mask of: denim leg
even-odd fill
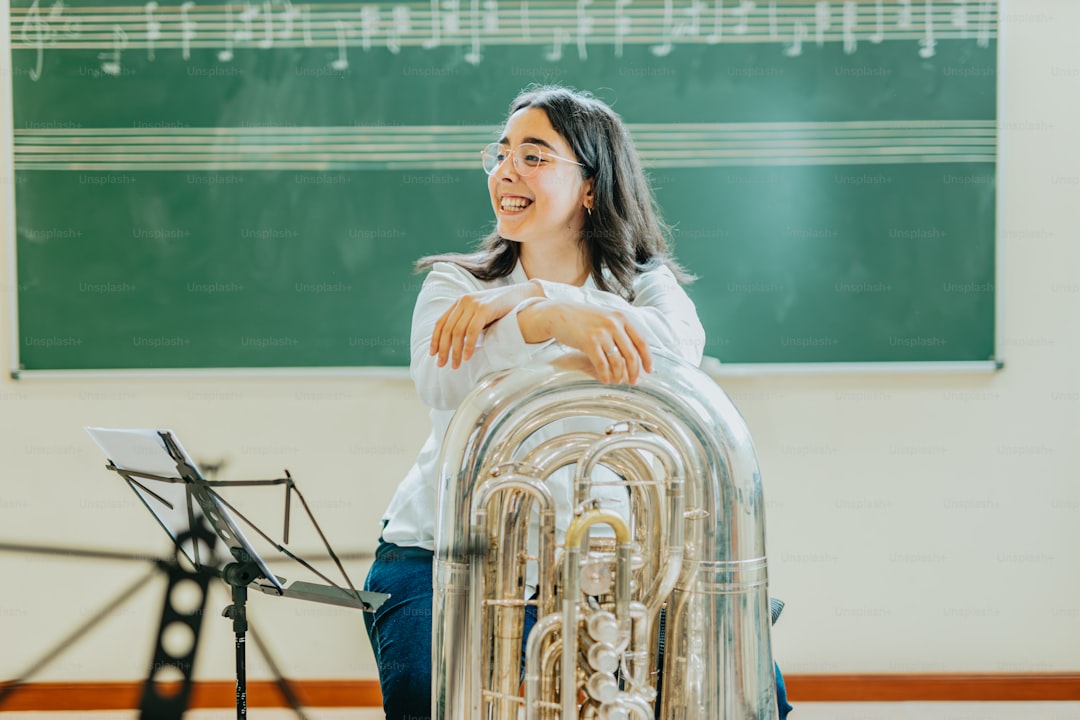
[[[364,584],[364,590],[391,594],[390,598],[374,613],[362,613],[378,667],[386,720],[431,720],[432,611],[433,605],[432,552],[416,548],[404,548],[382,542]]]
[[[777,693],[777,705],[779,713],[779,720],[784,720],[793,708],[788,701],[787,696],[785,683],[778,664],[774,663]]]
[[[538,611],[536,605],[526,605],[524,614],[522,640],[521,653],[521,678],[523,683],[526,666],[526,648],[528,638],[537,620]],[[536,599],[537,595],[533,594],[532,599]]]

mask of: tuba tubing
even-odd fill
[[[440,461],[435,538],[432,699],[435,720],[652,719],[657,701],[661,720],[775,720],[777,712],[770,634],[763,496],[757,462],[747,426],[727,396],[706,374],[669,353],[654,351],[654,371],[641,377],[637,385],[604,385],[566,359],[493,373],[463,401],[447,429]],[[576,466],[564,492],[572,509],[563,543],[556,538],[552,475],[571,464]],[[590,493],[604,484],[627,496],[628,516],[606,508]],[[536,603],[538,619],[526,644],[523,689],[520,671],[522,624],[527,603]],[[656,685],[658,622],[662,606],[665,616],[662,696],[657,700]],[[537,599],[525,600],[526,567],[536,570]],[[589,532],[598,525],[611,527],[615,541]],[[566,429],[577,424],[595,425],[599,430]]]

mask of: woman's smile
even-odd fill
[[[532,205],[533,201],[527,197],[510,194],[502,194],[499,199],[500,201],[498,210],[500,214],[514,215],[519,214]]]

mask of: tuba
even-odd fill
[[[771,647],[763,498],[756,458],[747,427],[726,394],[702,371],[671,355],[656,352],[653,373],[642,375],[637,385],[604,385],[567,359],[492,374],[465,399],[454,416],[443,443],[435,542],[432,697],[435,720],[571,720],[773,720],[778,715]],[[527,640],[522,678],[522,638],[525,607],[535,604],[538,618]],[[571,509],[561,543],[556,521],[560,492]],[[596,495],[600,484],[625,501],[621,510]]]

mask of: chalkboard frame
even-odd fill
[[[64,369],[22,369],[20,361],[22,355],[18,321],[20,309],[20,286],[17,277],[17,261],[18,251],[14,246],[18,243],[17,232],[12,232],[10,236],[12,245],[9,251],[11,282],[10,290],[12,297],[11,303],[13,318],[13,356],[12,369],[13,375],[18,376],[27,373],[47,372],[52,373],[64,372]],[[995,348],[986,360],[969,359],[954,361],[944,361],[922,360],[915,362],[912,368],[924,369],[943,368],[989,369],[1000,367]],[[777,364],[765,362],[755,363],[726,362],[719,371],[736,373],[745,371],[770,372],[770,367],[776,365],[775,371],[799,371],[800,362],[786,362]],[[854,368],[864,363],[849,364],[844,362],[826,361],[820,364],[816,362],[807,364],[805,371],[817,369],[828,371],[825,365],[835,369],[843,367]],[[866,364],[872,369],[881,370],[904,367],[905,363],[890,361],[872,361]],[[14,225],[15,195],[15,186],[19,181],[19,176],[17,171],[11,192],[6,194],[12,217],[10,225]],[[305,365],[293,369],[282,367],[275,368],[272,372],[279,370],[290,372],[298,370],[320,372],[328,371],[327,367],[309,367]],[[995,327],[991,331],[993,339],[997,337],[996,320],[997,314],[995,309],[992,316]],[[107,369],[87,369],[76,372],[108,372]],[[205,368],[196,371],[201,372],[208,370],[228,371],[228,368]],[[381,371],[376,369],[383,366],[368,366],[357,369]],[[182,368],[168,368],[161,372],[182,372]],[[390,372],[401,365],[385,366]],[[133,372],[134,368],[117,370],[117,372]],[[996,266],[996,241],[994,245],[994,265]],[[6,33],[5,40],[11,35]]]

